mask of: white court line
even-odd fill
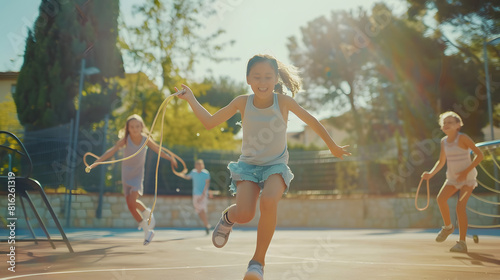
[[[156,271],[165,270],[174,270],[189,269],[212,268],[236,267],[243,266],[247,267],[248,263],[240,264],[216,265],[194,266],[164,267],[166,268],[143,268],[145,267],[137,268],[133,268],[111,269],[89,270],[62,271],[60,272],[50,272],[29,274],[13,276],[4,278],[0,278],[0,280],[4,280],[24,278],[39,276],[55,275],[64,274],[88,273],[97,272],[113,272],[136,271],[145,271],[158,270]],[[273,262],[272,264],[290,264],[299,263],[301,262]]]
[[[444,267],[463,268],[477,268],[477,266],[463,265],[451,265],[430,263],[432,264],[412,263],[382,262],[349,261],[335,260],[328,259],[301,257],[285,256],[268,254],[267,257],[290,259],[296,260],[297,261],[279,262],[266,262],[270,265],[281,265],[300,264],[307,261],[329,263],[351,264],[368,265],[383,265],[406,266]],[[103,272],[114,272],[137,271],[150,271],[173,270],[209,268],[218,268],[231,267],[246,266],[247,262],[242,264],[228,264],[214,265],[192,266],[165,267],[163,268],[129,268],[113,269],[87,270],[64,271],[56,272],[50,272],[19,275],[4,278],[0,278],[0,280],[4,280],[26,278],[40,276],[70,274],[84,273]],[[245,253],[223,250],[214,250],[214,248],[209,247],[205,249],[201,247],[194,248],[199,251],[223,253],[234,255],[249,255]]]
[[[463,265],[443,264],[439,264],[433,263],[429,264],[419,263],[410,263],[392,262],[352,261],[335,260],[329,259],[318,258],[302,257],[286,256],[280,255],[266,254],[266,258],[270,257],[287,259],[302,260],[298,263],[302,263],[307,261],[329,263],[351,264],[370,265],[384,265],[405,266],[409,266],[442,267],[465,268],[477,268],[477,265]],[[249,255],[245,253],[223,250],[214,250],[214,248],[207,246],[207,250],[201,247],[197,247],[194,249],[201,251],[210,252],[214,252],[230,254],[235,255]],[[295,262],[290,262],[289,264],[297,263]],[[271,264],[271,262],[267,262],[265,263]]]

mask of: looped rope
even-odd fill
[[[424,178],[422,177],[420,181],[416,192],[415,199],[415,206],[417,210],[422,211],[426,210],[428,208],[430,201],[430,195],[429,180],[425,180],[427,181],[427,203],[425,207],[423,208],[419,208],[418,204],[417,200],[418,201],[419,192],[421,187],[422,181],[423,183]]]
[[[161,151],[165,152],[176,161],[178,160],[183,166],[183,170],[180,172],[176,171],[173,165],[171,165],[174,174],[181,177],[182,175],[187,173],[187,168],[184,161],[178,156],[166,148],[162,147],[163,135],[163,120],[161,123],[160,138],[159,147],[160,145],[160,150],[158,154],[155,176],[155,191],[154,200],[150,215],[148,221],[148,225],[150,224],[154,209],[156,204],[157,196],[158,175],[158,171],[161,154]],[[152,124],[146,140],[139,150],[133,154],[127,157],[121,159],[106,161],[96,163],[95,162],[96,166],[103,164],[108,164],[115,163],[127,160],[139,154],[142,149],[144,149],[148,142],[151,137],[158,115],[162,110],[162,120],[166,119],[165,118],[166,107],[171,100],[176,96],[184,93],[184,89],[171,95],[170,95],[163,101],[158,110],[156,114]],[[97,159],[100,158],[92,153],[88,152],[83,155],[83,160],[86,167],[85,170],[89,174],[92,168],[86,161],[86,156],[91,156]]]

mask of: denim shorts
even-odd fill
[[[231,180],[230,190],[233,195],[236,194],[236,182],[244,180],[254,182],[258,184],[261,190],[261,192],[264,187],[264,183],[270,175],[277,174],[281,175],[286,185],[286,189],[283,194],[287,193],[291,182],[294,176],[289,167],[284,163],[272,165],[264,166],[254,165],[250,164],[240,161],[237,162],[230,162],[228,165],[228,169],[230,170],[231,176],[232,182]]]

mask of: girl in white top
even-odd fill
[[[277,206],[282,196],[287,190],[293,175],[287,165],[288,161],[288,153],[286,145],[286,130],[289,112],[292,112],[308,125],[323,139],[334,156],[341,158],[345,155],[351,155],[344,149],[348,146],[339,146],[335,143],[322,125],[292,98],[283,94],[283,84],[290,90],[293,96],[301,88],[301,81],[294,67],[285,65],[268,55],[257,55],[249,60],[246,73],[247,81],[254,94],[238,96],[225,107],[221,109],[213,115],[203,108],[187,86],[182,85],[184,92],[177,96],[188,102],[195,114],[206,128],[210,129],[224,122],[238,112],[242,115],[243,138],[242,149],[242,154],[237,162],[231,162],[228,166],[231,172],[232,182],[231,190],[236,193],[236,204],[232,205],[225,210],[219,222],[213,232],[212,241],[216,247],[223,247],[226,243],[234,223],[247,223],[253,219],[256,209],[256,204],[260,193],[260,210],[261,214],[258,225],[256,250],[250,262],[244,279],[263,279],[263,268],[265,264],[265,256],[275,230],[277,222]]]
[[[154,235],[154,230],[155,223],[153,216],[149,226],[147,220],[151,212],[138,198],[143,195],[144,166],[145,166],[146,149],[143,149],[138,155],[122,162],[122,182],[123,190],[128,208],[133,217],[139,223],[139,229],[143,228],[145,235],[144,245],[148,245],[151,241]],[[107,151],[89,167],[94,168],[98,163],[106,160],[115,154],[119,149],[124,148],[124,157],[127,157],[137,152],[147,139],[147,129],[142,118],[138,114],[133,114],[127,118],[124,130],[125,135],[113,147]],[[160,149],[159,145],[154,140],[150,139],[147,143],[147,147],[151,148],[154,152],[158,153]],[[177,168],[177,162],[162,150],[160,156],[170,161],[173,166]]]
[[[468,224],[466,209],[467,202],[473,190],[477,185],[476,177],[478,171],[474,168],[483,160],[483,154],[476,146],[474,142],[466,135],[459,132],[463,122],[459,115],[454,112],[449,111],[440,115],[439,121],[442,131],[447,135],[441,139],[441,150],[439,159],[431,171],[422,173],[422,178],[428,180],[441,170],[445,163],[447,164],[446,179],[437,197],[437,201],[443,220],[444,224],[436,239],[437,242],[443,242],[449,234],[453,233],[454,227],[451,221],[448,200],[455,193],[459,192],[459,199],[457,203],[456,210],[459,228],[459,242],[449,250],[455,252],[467,252],[466,239]],[[474,160],[471,160],[470,150],[475,154]]]

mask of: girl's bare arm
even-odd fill
[[[446,162],[446,157],[444,151],[444,146],[443,141],[441,141],[441,145],[440,154],[439,158],[434,167],[429,171],[424,172],[422,176],[425,179],[429,179],[431,178],[443,168]]]
[[[240,110],[240,112],[242,108],[246,101],[246,96],[241,96],[237,97],[231,101],[228,105],[222,108],[213,115],[208,112],[197,100],[188,86],[182,85],[186,92],[183,94],[178,95],[178,97],[187,101],[192,109],[197,118],[198,118],[207,130],[209,130],[218,125],[226,121]]]
[[[288,110],[295,114],[298,117],[318,134],[326,144],[333,155],[342,159],[344,155],[349,155],[351,154],[344,149],[349,146],[339,146],[337,145],[321,123],[313,116],[303,108],[292,98],[286,95],[283,99]]]
[[[478,165],[483,160],[484,156],[481,150],[478,148],[470,137],[466,135],[462,135],[461,139],[460,137],[460,142],[465,143],[466,147],[470,149],[474,152],[475,156],[473,161],[472,162],[466,169],[462,171],[466,174],[468,173]]]
[[[102,162],[108,159],[114,155],[117,151],[125,145],[125,139],[123,138],[119,140],[118,140],[116,144],[111,148],[109,149],[101,156],[90,166],[91,168],[95,167],[97,163]]]
[[[158,154],[160,154],[161,157],[170,161],[172,165],[176,168],[177,166],[177,161],[168,154],[166,152],[162,151],[160,153],[160,147],[154,140],[150,138],[148,142],[147,141],[147,146],[152,150]]]

